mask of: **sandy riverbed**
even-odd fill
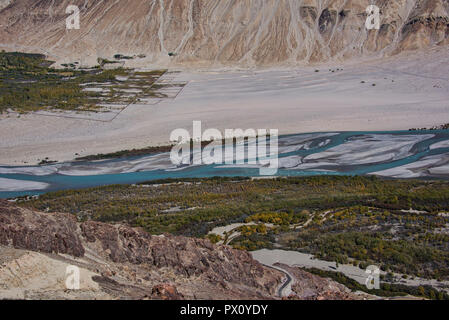
[[[175,75],[175,81],[189,81],[188,85],[176,99],[168,99],[154,105],[131,105],[110,122],[104,122],[31,114],[19,116],[14,114],[0,116],[0,165],[12,165],[35,164],[47,157],[53,160],[66,161],[79,156],[164,144],[168,144],[170,132],[178,127],[192,131],[192,120],[202,120],[204,130],[208,128],[223,130],[227,128],[268,128],[279,129],[280,134],[308,132],[375,130],[405,130],[412,127],[428,127],[449,122],[449,53],[445,50],[436,50],[429,53],[398,57],[375,63],[310,67],[292,70],[282,70],[211,72],[182,72]]]
[[[367,277],[366,270],[347,264],[341,264],[337,265],[336,263],[317,259],[312,255],[295,251],[283,250],[278,249],[274,250],[263,249],[251,252],[254,259],[267,266],[272,266],[277,263],[281,263],[291,266],[295,266],[309,268],[315,268],[326,271],[339,272],[343,273],[348,277],[355,280],[361,284],[365,284]],[[403,279],[401,274],[394,273],[394,279],[393,283],[411,286],[416,286],[429,285],[435,288],[449,292],[449,281],[442,281],[440,282],[434,279],[425,279],[417,277],[410,279]],[[386,275],[385,271],[380,271],[380,274]]]

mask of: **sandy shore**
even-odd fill
[[[171,131],[177,128],[192,130],[192,120],[202,120],[203,131],[208,128],[223,130],[227,128],[268,128],[279,129],[280,134],[309,132],[350,131],[404,130],[414,127],[429,127],[449,122],[449,53],[445,50],[436,50],[423,54],[397,57],[378,62],[360,64],[313,67],[291,70],[279,70],[216,72],[182,72],[176,75],[176,81],[189,81],[182,93],[175,100],[167,99],[155,105],[131,105],[110,122],[96,121],[31,114],[18,116],[14,114],[0,116],[0,165],[12,165],[35,164],[47,157],[52,160],[67,161],[79,156],[159,145],[168,143]]]

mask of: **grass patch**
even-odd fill
[[[44,55],[13,52],[0,52],[0,113],[10,110],[16,111],[21,113],[46,109],[74,110],[79,111],[101,111],[99,104],[125,104],[136,100],[136,95],[126,95],[123,90],[132,86],[142,89],[142,96],[152,96],[157,95],[150,86],[167,70],[159,70],[135,73],[129,69],[118,68],[111,70],[103,70],[99,67],[86,70],[75,69],[75,64],[67,64],[65,69],[50,68],[53,62],[46,60]],[[88,85],[95,88],[104,88],[105,92],[88,91]],[[119,76],[131,78],[125,82],[117,80]],[[101,64],[108,62],[102,58]],[[133,77],[137,73],[139,77]]]

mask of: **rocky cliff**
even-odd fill
[[[91,221],[78,223],[72,215],[55,213],[42,213],[18,207],[0,199],[0,298],[52,299],[56,298],[71,299],[213,299],[258,299],[277,298],[278,289],[284,282],[284,275],[278,271],[264,266],[254,260],[248,252],[233,249],[227,246],[216,246],[205,240],[167,235],[153,236],[142,230],[119,224],[113,225]],[[342,286],[325,279],[317,280],[318,277],[310,275],[295,298],[318,298],[323,296],[350,299],[356,298]],[[66,269],[70,264],[80,268],[80,290],[65,290]],[[300,282],[305,273],[300,274],[294,281]]]
[[[3,0],[0,13],[0,47],[9,50],[36,51],[49,54],[60,62],[78,61],[94,64],[97,57],[111,57],[115,54],[142,55],[137,64],[167,66],[239,66],[244,67],[303,64],[342,60],[360,57],[376,57],[396,54],[406,50],[415,50],[435,45],[446,45],[449,37],[449,1],[443,0],[213,0]],[[364,25],[367,18],[366,7],[375,3],[380,9],[381,24],[379,30],[367,30]],[[76,4],[80,10],[80,30],[66,30],[66,6]]]

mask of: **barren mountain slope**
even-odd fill
[[[118,224],[114,225],[91,221],[78,223],[73,215],[66,214],[37,212],[17,207],[0,199],[0,298],[52,299],[56,298],[111,299],[256,299],[277,298],[278,289],[285,280],[281,272],[265,267],[253,259],[248,252],[233,249],[227,246],[215,246],[207,240],[166,235],[153,236],[141,230]],[[351,299],[358,298],[341,285],[329,280],[324,280],[316,276],[307,275],[306,293],[297,294],[296,298],[318,299],[322,296],[326,298]],[[69,291],[65,288],[66,269],[70,264],[80,267],[80,290]],[[303,280],[299,277],[292,280],[297,282]]]
[[[0,11],[0,48],[49,53],[59,62],[78,61],[85,63],[95,63],[97,56],[110,57],[118,53],[130,55],[144,54],[147,58],[138,60],[144,64],[195,66],[214,66],[229,65],[246,67],[301,64],[353,58],[389,55],[439,44],[446,44],[449,36],[449,1],[444,0],[260,0],[26,0],[3,0],[0,8],[11,3]],[[381,8],[381,29],[368,31],[365,27],[367,6],[373,2]],[[79,30],[66,30],[66,7],[72,4],[78,5],[81,11],[81,26]]]

